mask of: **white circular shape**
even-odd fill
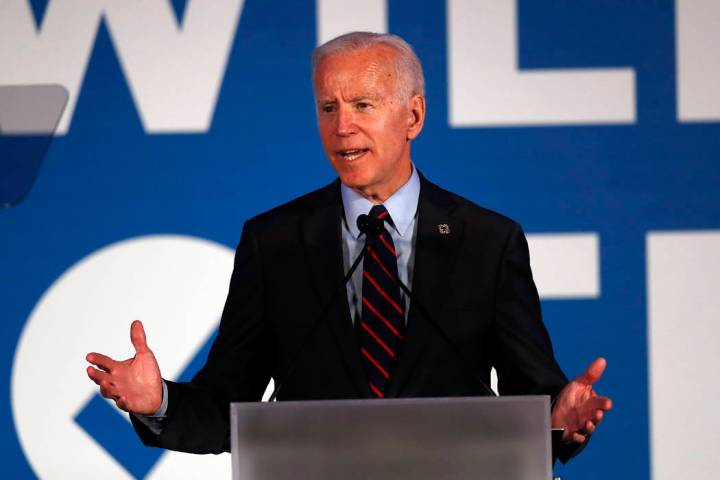
[[[43,295],[30,315],[18,342],[11,379],[11,397],[15,426],[24,452],[35,473],[41,478],[86,478],[123,479],[132,478],[128,472],[73,420],[76,415],[99,390],[87,376],[85,355],[91,351],[101,352],[117,359],[129,358],[134,352],[129,337],[129,325],[135,318],[143,321],[149,346],[155,353],[165,378],[175,379],[201,347],[218,323],[227,291],[233,264],[233,251],[222,245],[195,237],[162,235],[134,238],[112,244],[85,257],[60,276]],[[164,454],[146,478],[226,478],[230,472],[230,455],[196,456],[169,452]]]

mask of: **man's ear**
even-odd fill
[[[414,140],[420,133],[423,128],[426,110],[425,96],[418,94],[413,96],[410,100],[408,121],[407,140]]]

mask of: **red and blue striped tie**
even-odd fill
[[[371,391],[377,398],[384,398],[386,388],[390,381],[396,361],[404,339],[405,321],[405,313],[398,282],[397,256],[392,238],[385,228],[382,234],[367,236],[367,248],[363,261],[362,304],[362,315],[358,331],[360,348]],[[391,225],[392,220],[384,206],[376,205],[371,210],[369,215]]]

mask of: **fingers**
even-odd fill
[[[591,385],[598,381],[602,375],[606,367],[607,363],[604,358],[600,357],[593,361],[586,371],[576,379],[578,381],[582,383],[587,385]]]
[[[595,413],[594,418],[593,420],[595,424],[599,423],[602,419],[604,415],[604,414],[603,410],[597,410]]]
[[[587,421],[585,425],[584,431],[589,435],[590,435],[595,432],[596,424],[591,421]]]
[[[86,370],[89,377],[92,380],[99,386],[103,381],[108,381],[111,379],[109,374],[90,366]]]
[[[116,387],[112,384],[108,382],[104,381],[100,383],[100,392],[103,397],[114,400],[117,400],[118,396]]]
[[[604,414],[604,411],[600,409],[594,411],[590,418],[586,420],[582,428],[578,429],[583,433],[585,433],[589,435],[593,433],[603,418]]]
[[[564,431],[562,439],[566,442],[571,441],[577,443],[582,443],[586,441],[587,437],[585,434],[578,432],[571,432],[567,430]]]
[[[612,407],[612,400],[607,397],[597,396],[593,401],[592,406],[596,409],[603,411],[609,411]]]
[[[571,431],[570,429],[566,429],[563,433],[562,439],[566,442],[570,441],[578,443],[582,443],[586,441],[588,437],[593,434],[597,426],[593,422],[587,421],[583,428],[576,431]]]
[[[567,442],[572,441],[578,443],[582,443],[587,441],[588,437],[596,431],[598,425],[603,418],[604,414],[604,410],[598,409],[593,412],[590,417],[584,420],[580,420],[577,424],[566,426],[563,435],[563,440]]]
[[[93,352],[94,353],[90,353],[86,356],[86,360],[90,363],[97,366],[106,372],[110,372],[117,366],[117,362],[111,358],[106,356],[102,354]]]
[[[593,434],[603,417],[603,410],[597,410],[594,415],[592,419],[586,421],[583,427],[577,431],[584,435],[589,436]]]
[[[117,397],[117,388],[114,383],[111,374],[103,372],[93,367],[87,367],[86,371],[91,380],[99,386],[100,386],[100,392],[103,397],[115,400]]]
[[[131,337],[131,341],[134,347],[137,354],[144,353],[149,351],[146,341],[146,337],[144,329],[141,321],[135,320],[131,325],[130,335]]]

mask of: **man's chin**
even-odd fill
[[[346,186],[354,190],[358,191],[362,191],[368,188],[373,182],[367,176],[352,172],[354,173],[339,173],[339,177],[341,182]]]

